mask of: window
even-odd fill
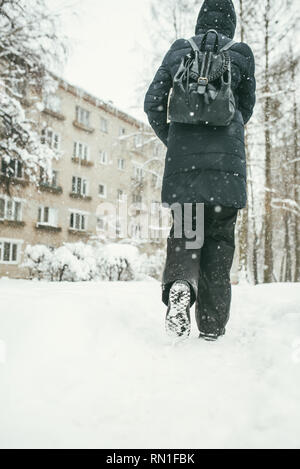
[[[124,127],[120,127],[119,132],[119,136],[124,136],[126,133],[126,129]]]
[[[41,168],[40,175],[41,173],[40,179],[41,177],[41,183],[52,187],[58,187],[58,171],[56,170],[51,170],[50,176],[47,175],[43,168]]]
[[[19,253],[19,243],[12,241],[8,240],[0,239],[0,263],[7,263],[16,264],[18,263]]]
[[[117,220],[116,225],[116,235],[119,236],[122,234],[122,225],[121,220]]]
[[[60,113],[61,111],[61,98],[55,95],[48,95],[45,99],[44,103],[46,108],[47,109],[57,113]]]
[[[142,146],[143,142],[143,138],[142,134],[136,134],[134,139],[135,145],[135,147],[139,147]]]
[[[23,220],[22,219],[21,202],[17,200],[8,198],[6,197],[1,197],[0,200],[0,220],[19,221]]]
[[[132,238],[139,239],[141,238],[142,230],[141,225],[139,224],[132,224],[131,228],[131,232]]]
[[[105,133],[108,133],[108,123],[107,119],[106,119],[102,117],[100,119],[100,130]]]
[[[118,158],[118,169],[124,171],[125,169],[125,159],[120,158],[119,160]]]
[[[151,206],[151,212],[154,216],[155,215],[159,214],[161,206],[161,203],[157,201],[152,201]]]
[[[52,170],[52,174],[50,180],[51,186],[56,187],[58,187],[58,171],[56,170]]]
[[[57,209],[52,208],[48,207],[40,206],[38,212],[38,223],[44,225],[50,226],[57,227],[57,222],[58,214]]]
[[[6,208],[6,218],[7,220],[16,221],[21,221],[21,202],[10,199],[7,199]]]
[[[100,164],[107,165],[108,163],[108,155],[106,151],[100,151],[100,157],[99,155],[100,163]]]
[[[103,198],[106,198],[107,194],[107,192],[106,185],[102,184],[99,184],[98,191],[99,196]]]
[[[76,121],[81,124],[85,126],[89,127],[90,123],[90,112],[84,109],[79,106],[76,106]]]
[[[107,221],[106,216],[99,216],[97,219],[97,229],[101,231],[105,231],[107,228]]]
[[[133,203],[137,204],[141,204],[142,202],[142,195],[138,194],[133,194],[133,198],[132,196]]]
[[[72,177],[72,192],[73,194],[77,194],[83,196],[87,196],[88,194],[88,181],[80,177]]]
[[[5,200],[4,198],[0,198],[0,220],[4,220],[5,216]]]
[[[20,178],[20,179],[24,177],[24,172],[23,163],[20,161],[16,159],[10,159],[8,163],[4,158],[2,158],[1,167],[1,173],[2,173],[7,176],[11,177]]]
[[[82,161],[89,161],[89,146],[80,142],[74,142],[73,153],[73,158],[77,158]]]
[[[142,181],[144,177],[144,171],[142,167],[140,166],[135,166],[134,169],[134,175],[135,179],[139,180],[137,181]]]
[[[52,130],[53,129],[43,129],[42,132],[41,143],[43,144],[47,144],[51,149],[55,150],[59,150],[60,146],[60,135]]]
[[[71,212],[70,217],[70,228],[79,231],[85,231],[87,227],[87,215],[83,214],[79,212]]]
[[[120,201],[124,201],[126,197],[126,195],[123,190],[119,189],[117,192],[117,200]]]

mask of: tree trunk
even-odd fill
[[[239,241],[239,270],[244,271],[247,276],[248,268],[248,243],[249,221],[249,210],[247,205],[241,212],[240,220]],[[245,23],[243,5],[243,0],[239,1],[240,10],[241,38],[241,42],[244,42],[245,36]],[[245,141],[246,157],[248,165],[250,164],[250,157],[248,149],[248,138],[246,128],[245,131]],[[249,192],[249,186],[248,188],[248,194]]]
[[[265,94],[264,113],[265,135],[265,183],[266,187],[265,198],[264,227],[264,283],[271,283],[273,280],[273,263],[272,240],[272,191],[271,193],[272,185],[271,158],[271,150],[272,152],[270,137],[270,103],[270,81],[269,58],[269,20],[270,0],[267,0],[265,15],[265,72],[264,76],[265,80],[264,92]]]
[[[291,282],[292,280],[292,258],[291,254],[290,235],[290,215],[288,211],[285,211],[285,217],[284,215],[285,225],[285,242],[286,262],[285,282]]]
[[[296,66],[296,62],[293,61],[292,71],[292,83],[294,88],[293,97],[293,147],[294,169],[294,184],[295,190],[294,192],[295,200],[300,207],[300,163],[298,160],[299,156],[298,145],[298,107],[296,93],[297,87],[295,70]],[[300,282],[300,235],[299,231],[300,227],[300,215],[298,210],[298,214],[294,216],[295,218],[295,274],[294,281]],[[291,55],[293,60],[293,52]]]

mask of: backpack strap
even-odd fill
[[[199,61],[200,50],[193,38],[187,39],[190,44],[192,48],[195,53],[196,60],[195,60],[193,65],[192,70],[197,76],[198,86],[198,90],[199,94],[204,94],[208,83],[208,79],[207,77],[211,61],[211,57],[212,53],[210,52],[205,52],[205,57],[201,65],[201,70],[199,70]],[[208,60],[206,59],[208,56]]]
[[[230,49],[235,43],[235,41],[234,40],[230,40],[227,44],[220,49],[220,52],[222,52]]]
[[[193,38],[189,38],[191,39],[188,39],[188,43],[189,42],[191,46],[195,53],[196,52],[200,53],[200,52],[199,48]]]
[[[222,52],[230,49],[236,42],[233,39],[231,40],[221,48],[219,52]],[[189,42],[191,46],[194,51],[200,53],[200,50],[193,38],[191,38],[187,40]]]

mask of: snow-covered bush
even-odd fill
[[[120,257],[118,256],[114,257],[106,256],[108,257],[103,257],[98,260],[99,272],[101,280],[118,281],[130,281],[134,280],[135,276],[131,265],[129,261],[126,257]]]
[[[52,280],[51,275],[51,266],[53,258],[53,252],[47,247],[43,245],[37,245],[33,246],[27,246],[25,253],[25,260],[23,266],[28,268],[30,277],[31,278],[43,279]]]
[[[157,280],[161,279],[165,261],[166,255],[165,250],[160,249],[154,254],[150,255],[144,254],[140,256],[139,261],[138,271],[142,274],[156,279]]]
[[[101,280],[118,281],[131,281],[135,279],[135,275],[133,267],[134,260],[138,257],[138,250],[136,247],[126,244],[112,243],[98,247],[97,252],[97,262],[99,275]]]
[[[62,246],[55,249],[51,249],[43,245],[27,246],[25,253],[25,259],[23,265],[29,269],[30,278],[34,278],[55,281],[68,281],[72,282],[81,281],[101,280],[114,281],[130,281],[135,279],[135,275],[132,263],[134,256],[133,252],[129,254],[129,248],[123,247],[121,249],[116,245],[91,245],[78,242],[80,243],[67,243]]]
[[[23,266],[29,268],[30,277],[33,278],[55,281],[88,281],[98,277],[97,266],[92,247],[81,243],[75,244],[67,244],[55,249],[51,249],[43,245],[27,246],[25,253],[25,260]]]
[[[87,281],[92,280],[98,277],[97,266],[94,249],[89,245],[82,243],[77,243],[73,244],[69,243],[57,249],[52,264],[52,268],[54,272],[59,273],[59,277],[58,280],[71,281]]]
[[[52,280],[59,281],[77,281],[81,280],[82,267],[81,263],[72,253],[66,246],[62,246],[55,250],[52,260],[51,265],[51,272]]]
[[[66,243],[62,246],[57,248],[49,248],[43,245],[27,246],[23,266],[28,268],[30,278],[34,278],[55,281],[67,281],[72,282],[98,280],[107,281],[123,281],[142,280],[150,277],[160,280],[165,258],[165,254],[163,250],[158,250],[156,254],[150,255],[139,253],[138,249],[134,246],[122,244],[109,244],[105,245],[97,243],[93,244],[80,243]]]

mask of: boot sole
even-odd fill
[[[169,305],[166,317],[166,321],[165,324],[167,335],[173,339],[178,338],[184,339],[189,337],[191,331],[190,314],[189,310],[190,306],[190,289],[188,284],[178,282],[173,285],[170,290],[169,299]]]
[[[224,336],[225,335],[225,331],[219,334],[215,334],[203,333],[200,332],[199,338],[204,339],[206,341],[210,342],[214,342],[218,340],[219,338]]]

